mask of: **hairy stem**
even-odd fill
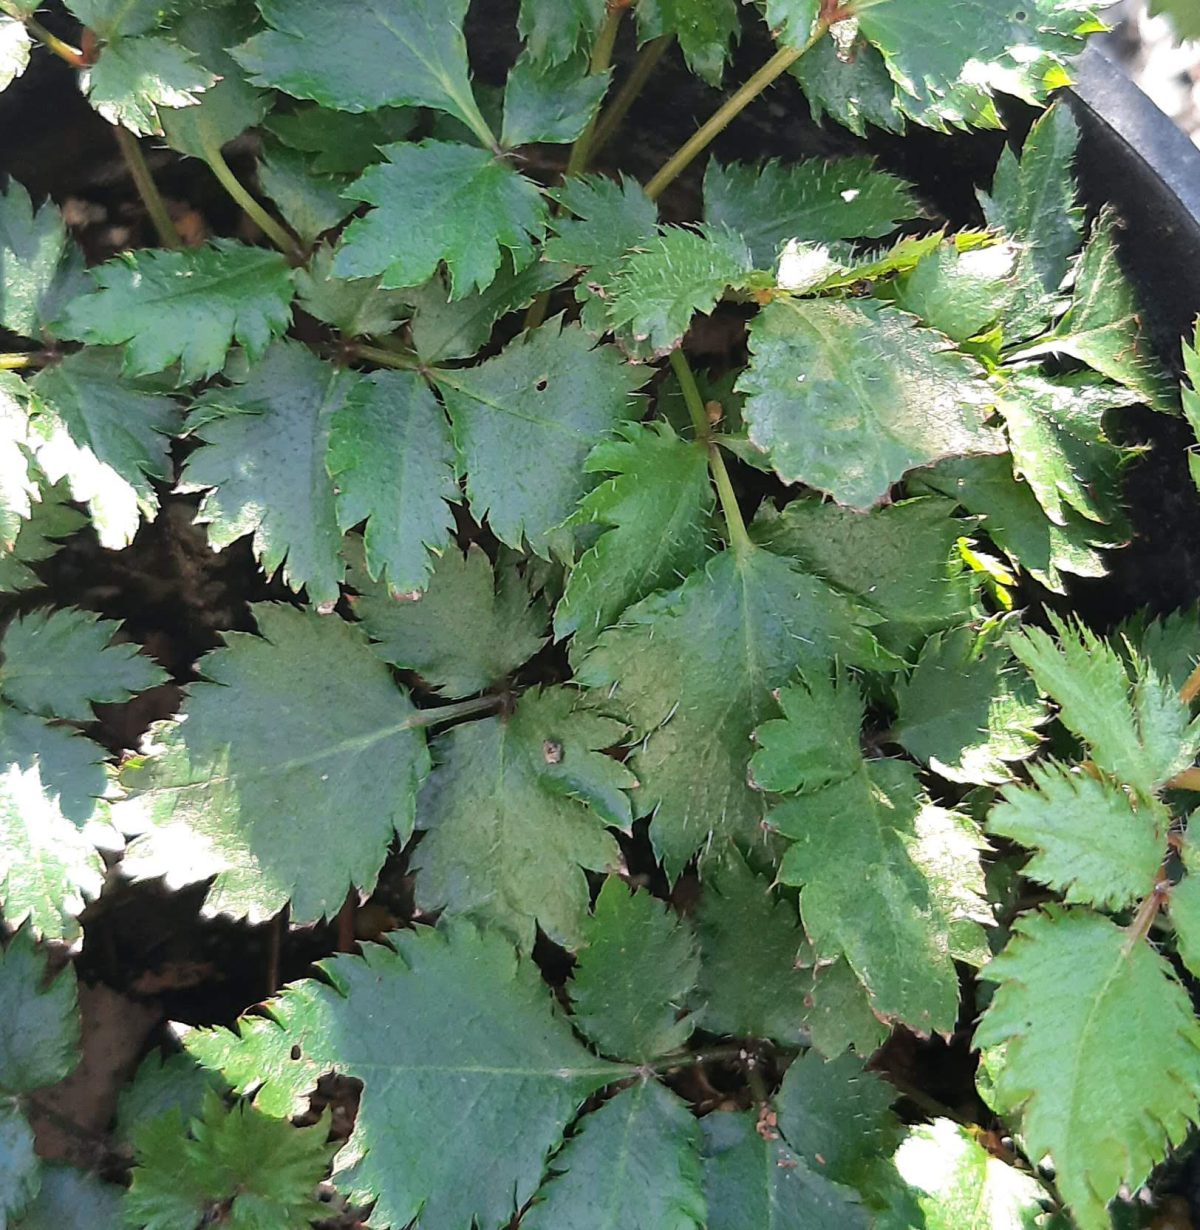
[[[828,19],[822,19],[806,42],[799,48],[781,48],[738,90],[713,115],[663,166],[647,184],[645,190],[651,200],[657,200],[663,192],[691,163],[744,109],[797,61],[825,34],[828,27]]]
[[[119,125],[113,125],[113,133],[124,160],[153,225],[161,245],[169,249],[179,249],[183,247],[182,240],[172,220],[143,155],[138,140],[130,131]]]
[[[272,243],[290,259],[299,263],[303,261],[304,255],[298,243],[289,233],[251,194],[237,178],[224,158],[219,146],[214,143],[203,146],[204,158],[216,177],[228,194],[259,227]]]
[[[622,18],[627,10],[627,6],[615,7],[610,5],[591,57],[589,72],[593,76],[607,73],[611,66],[613,53]],[[567,177],[581,175],[586,168],[592,151],[598,116],[594,116],[574,144],[569,155],[566,171]]]
[[[421,370],[421,365],[416,355],[405,351],[388,349],[384,347],[355,342],[348,345],[345,349],[353,357],[378,364],[382,366],[399,370]]]
[[[1170,887],[1165,871],[1160,870],[1157,880],[1152,890],[1142,901],[1134,918],[1126,930],[1126,940],[1122,950],[1127,955],[1144,939],[1148,936],[1162,906],[1169,899]]]
[[[630,73],[611,104],[598,119],[592,139],[591,153],[593,157],[603,149],[619,129],[633,104],[654,72],[659,62],[673,40],[673,35],[664,35],[650,41],[642,48]]]
[[[678,381],[698,440],[708,444],[711,433],[706,410],[692,369],[682,349],[677,348],[669,355],[672,369]]]
[[[502,708],[506,698],[496,695],[487,695],[468,700],[435,708],[419,710],[403,722],[406,729],[424,728],[484,713],[495,712]]]
[[[81,50],[72,46],[52,33],[32,16],[25,16],[13,5],[0,0],[0,11],[18,21],[22,22],[30,35],[61,59],[77,69],[87,68],[89,64],[88,59]]]

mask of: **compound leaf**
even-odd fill
[[[160,372],[179,361],[181,384],[209,378],[222,369],[229,347],[236,342],[256,361],[274,338],[284,332],[289,323],[293,288],[288,265],[280,253],[218,238],[202,248],[179,251],[148,249],[125,254],[90,271],[99,289],[70,303],[55,327],[60,336],[95,345],[126,345],[124,369],[132,377]]]
[[[863,510],[879,502],[908,470],[950,455],[1001,452],[1002,439],[983,425],[983,411],[993,398],[969,359],[953,351],[944,336],[918,327],[913,318],[869,300],[812,302],[782,299],[769,304],[750,325],[752,361],[736,387],[748,395],[744,411],[751,441],[766,453],[784,482],[802,482],[830,494],[840,503]]]
[[[313,921],[336,913],[352,886],[372,887],[393,839],[411,834],[417,790],[430,767],[414,708],[357,629],[335,617],[321,617],[278,605],[263,604],[253,608],[261,635],[227,633],[227,645],[203,658],[201,681],[191,686],[181,720],[159,725],[149,753],[126,762],[121,779],[128,797],[113,810],[116,823],[134,836],[123,869],[139,880],[162,876],[173,887],[214,878],[204,908],[262,922],[278,913],[290,900],[295,921]]]
[[[362,1080],[364,1087],[354,1132],[336,1163],[338,1185],[353,1201],[377,1200],[372,1220],[383,1226],[408,1226],[419,1214],[422,1230],[462,1230],[472,1222],[489,1227],[506,1224],[538,1189],[547,1154],[560,1144],[564,1129],[588,1094],[633,1070],[591,1056],[574,1038],[532,962],[519,959],[504,938],[461,924],[392,934],[393,949],[368,944],[362,957],[339,956],[321,966],[329,982],[306,980],[293,984],[271,1003],[271,1018],[243,1018],[236,1034],[223,1030],[192,1034],[187,1047],[208,1066],[219,1067],[238,1088],[263,1086],[256,1102],[271,1114],[290,1115],[323,1073],[334,1071]],[[470,1113],[464,1114],[464,1089],[470,1092]]]
[[[681,1048],[690,1036],[696,1021],[683,1011],[699,976],[699,952],[692,930],[672,910],[646,892],[631,892],[622,879],[609,877],[601,889],[591,915],[583,922],[583,946],[568,988],[576,1027],[604,1053],[645,1064]]]
[[[624,725],[583,708],[577,693],[560,687],[522,696],[512,714],[455,727],[434,747],[438,763],[419,801],[417,823],[426,833],[414,856],[417,900],[426,908],[466,914],[503,930],[527,951],[532,950],[535,923],[553,940],[572,949],[582,941],[590,894],[583,870],[604,871],[619,866],[618,846],[606,826],[630,829],[631,817],[626,791],[635,783],[626,769],[602,751],[623,741]]]
[[[983,971],[984,978],[999,985],[974,1037],[976,1047],[1005,1046],[1004,1063],[994,1081],[1002,1105],[1019,1111],[1023,1138],[1031,1155],[1052,1157],[1058,1186],[1082,1230],[1109,1230],[1106,1206],[1124,1183],[1136,1189],[1170,1146],[1185,1138],[1200,1101],[1200,1031],[1189,998],[1153,947],[1091,911],[1054,909],[1024,915],[1015,923],[1011,942]]]

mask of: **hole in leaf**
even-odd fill
[[[544,376],[536,380],[534,388],[540,393],[545,391],[548,386],[548,378]]]
[[[302,1055],[301,1047],[297,1044],[295,1044],[291,1047],[290,1054],[290,1058],[294,1061],[301,1059]]]

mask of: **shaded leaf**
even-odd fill
[[[508,77],[505,91],[502,141],[507,148],[535,142],[566,144],[576,140],[596,114],[607,90],[610,78],[609,72],[589,73],[589,56],[578,53],[551,67],[537,62],[528,52],[518,58]]]
[[[740,23],[735,0],[642,0],[635,9],[640,43],[669,34],[675,35],[689,67],[711,85],[720,86],[731,51],[731,44],[739,37]]]

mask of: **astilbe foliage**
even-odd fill
[[[126,252],[89,270],[57,209],[10,181],[0,199],[0,591],[13,596],[0,646],[0,1227],[303,1228],[335,1205],[379,1230],[881,1228],[1107,1227],[1117,1193],[1137,1189],[1200,1117],[1200,1032],[1183,971],[1200,976],[1200,852],[1185,823],[1200,742],[1200,618],[1134,621],[1109,638],[1017,603],[1105,572],[1104,551],[1126,543],[1120,411],[1177,402],[1120,267],[1120,219],[1106,208],[1087,226],[1072,177],[1079,132],[1061,101],[1004,150],[971,230],[956,232],[873,159],[717,161],[661,213],[656,202],[741,106],[789,71],[815,114],[853,129],[998,127],[1001,94],[1044,104],[1097,22],[1084,0],[635,0],[520,0],[520,51],[500,91],[472,81],[462,0],[66,1],[84,31],[75,49],[40,25],[28,0],[0,0],[0,87],[24,73],[38,42],[74,64],[91,105],[117,126],[164,246]],[[81,1056],[74,950],[114,893],[191,889],[204,914],[317,934],[336,915],[350,949],[355,908],[398,865],[409,875],[407,925],[323,961],[234,1023],[175,1031],[184,1049],[145,1061],[122,1096],[102,1176],[38,1158],[39,1090],[66,1077]],[[39,595],[39,566],[84,525],[112,552],[183,496],[216,553],[243,541],[276,589],[183,674],[184,700],[132,753],[111,757],[96,715],[167,678],[116,623]],[[650,180],[587,170],[634,88],[665,52],[715,87],[760,13],[778,47],[747,90]],[[210,170],[262,230],[182,248],[130,134],[153,135]],[[979,1051],[979,1101],[944,1114],[917,1088],[899,1118],[886,1040],[917,1035]],[[221,150],[249,132],[261,196],[245,190]],[[695,344],[701,316],[729,332],[735,363]],[[1200,431],[1200,361],[1189,347],[1183,409]],[[643,49],[631,79],[612,65],[622,39]],[[352,1125],[321,1111],[353,1081]]]

